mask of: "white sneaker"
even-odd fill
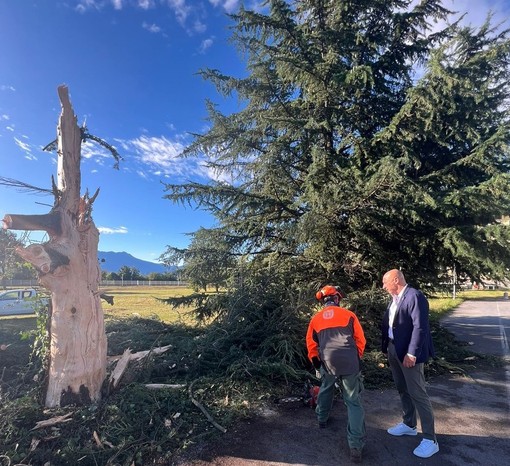
[[[403,423],[400,423],[388,429],[387,432],[392,435],[397,436],[401,436],[405,435],[416,436],[417,432],[416,427],[412,428]]]
[[[423,458],[428,458],[430,457],[439,451],[438,443],[432,440],[427,439],[423,439],[417,448],[412,452],[417,456]]]

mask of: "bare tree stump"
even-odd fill
[[[58,153],[57,186],[54,190],[55,200],[53,209],[47,215],[5,215],[3,228],[47,231],[50,239],[47,243],[17,249],[18,254],[33,265],[38,271],[40,284],[50,291],[52,301],[50,323],[50,361],[45,403],[46,407],[56,407],[71,404],[86,404],[98,401],[101,396],[101,388],[106,376],[107,352],[107,342],[99,291],[100,273],[97,256],[99,233],[91,217],[92,205],[97,193],[91,199],[87,192],[81,197],[81,173],[80,166],[82,137],[69,98],[67,86],[59,86],[58,91],[62,109],[57,130]]]

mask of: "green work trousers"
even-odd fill
[[[343,400],[347,410],[348,419],[347,432],[347,439],[350,448],[362,449],[365,443],[366,431],[364,417],[364,410],[362,405],[361,396],[363,389],[363,383],[361,373],[342,376],[334,376],[329,374],[321,367],[321,385],[318,396],[316,411],[319,423],[325,422],[328,420],[334,399],[336,382],[341,391]]]

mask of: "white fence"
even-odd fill
[[[122,286],[180,286],[184,287],[188,286],[188,283],[183,281],[162,281],[140,280],[105,280],[100,283],[101,288],[111,286],[117,287]],[[12,288],[37,287],[38,284],[37,280],[11,280],[7,279],[2,281],[2,286]]]
[[[140,280],[104,280],[100,282],[100,286],[104,287],[109,286],[180,286],[184,287],[188,286],[188,283],[183,281],[162,281]]]

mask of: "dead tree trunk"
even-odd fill
[[[80,197],[81,173],[80,166],[82,137],[69,98],[67,86],[59,86],[58,91],[62,109],[57,130],[58,156],[57,186],[54,190],[55,200],[53,209],[47,215],[5,215],[4,228],[47,231],[50,240],[46,243],[17,249],[18,254],[33,265],[38,271],[40,284],[51,292],[52,306],[50,326],[50,360],[45,405],[49,407],[58,407],[73,403],[86,404],[100,400],[101,388],[106,376],[107,346],[99,289],[100,273],[97,257],[99,233],[91,217],[92,204],[97,194],[90,198],[87,193]]]

